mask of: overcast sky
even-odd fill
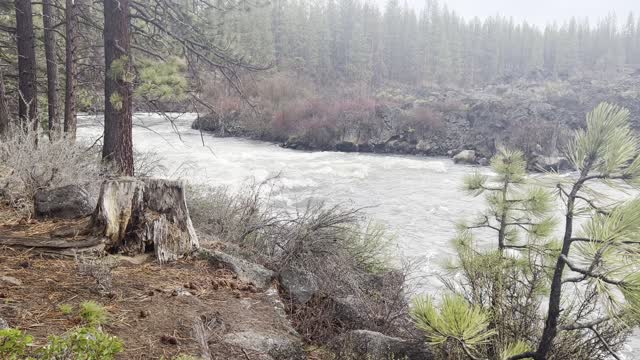
[[[555,21],[561,22],[574,16],[581,18],[587,17],[595,21],[612,11],[620,18],[626,19],[629,12],[633,11],[635,15],[640,15],[640,0],[441,0],[438,2],[447,4],[449,8],[454,10],[467,19],[476,16],[483,18],[498,14],[513,18],[518,21],[526,20],[531,23],[542,25]],[[421,9],[425,0],[407,0],[409,4]],[[404,0],[400,0],[401,5]]]

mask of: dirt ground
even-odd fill
[[[254,288],[238,282],[233,274],[223,270],[213,270],[205,260],[189,259],[162,266],[148,259],[139,263],[141,259],[110,261],[119,264],[111,271],[111,287],[107,290],[97,284],[96,277],[86,275],[75,259],[46,257],[30,251],[5,248],[0,248],[0,276],[9,276],[19,280],[22,284],[16,285],[0,281],[0,315],[12,326],[33,335],[36,345],[44,344],[48,335],[62,334],[80,323],[77,315],[63,315],[58,306],[69,303],[75,310],[82,301],[93,300],[105,306],[109,313],[109,321],[102,329],[124,340],[125,350],[118,359],[170,359],[179,354],[200,355],[203,349],[194,336],[194,325],[199,321],[216,325],[207,341],[214,359],[261,359],[259,355],[220,342],[221,334],[249,330],[280,333],[287,333],[292,330],[276,309],[272,295],[256,292]]]

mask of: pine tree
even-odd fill
[[[32,122],[34,129],[38,127],[37,117],[38,119],[37,95],[35,39],[32,15],[33,14],[31,0],[15,0],[16,24],[16,31],[18,54],[18,72],[19,92],[18,96],[19,110],[19,118],[26,127],[28,122]]]
[[[536,336],[535,327],[530,326],[540,305],[538,295],[545,286],[544,272],[540,270],[543,258],[534,249],[544,245],[551,233],[555,223],[549,213],[552,207],[552,193],[528,183],[524,155],[518,151],[501,149],[491,162],[491,166],[496,175],[491,177],[477,173],[465,178],[465,189],[473,196],[485,195],[485,200],[488,206],[473,222],[460,224],[460,232],[454,241],[458,256],[456,261],[449,266],[452,275],[442,278],[453,295],[445,295],[440,311],[436,310],[431,301],[419,299],[412,313],[418,327],[425,331],[428,340],[449,356],[458,353],[461,357],[506,359],[524,349],[522,340]],[[478,230],[491,231],[496,234],[495,241],[490,247],[481,247],[472,234]],[[452,317],[463,316],[469,317],[462,323],[451,324],[457,320]],[[446,309],[452,298],[456,300],[454,309]]]

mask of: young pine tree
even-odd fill
[[[620,342],[612,344],[601,332],[606,326],[623,329],[636,325],[637,316],[640,312],[640,276],[637,271],[640,260],[640,198],[619,202],[603,200],[602,191],[637,189],[640,185],[640,143],[630,127],[629,110],[603,102],[587,115],[587,126],[585,130],[578,131],[568,150],[568,155],[579,175],[558,185],[558,192],[564,204],[564,234],[554,263],[547,316],[542,336],[534,355],[535,360],[552,359],[558,347],[557,339],[561,332],[572,332],[586,336],[595,336],[606,351],[616,358],[615,348]],[[579,311],[587,301],[596,310],[585,316]],[[577,294],[587,300],[572,306],[570,301]],[[583,217],[586,221],[577,232],[575,221]]]
[[[458,260],[454,267],[457,277],[446,282],[454,297],[446,297],[438,311],[431,300],[418,299],[412,313],[418,327],[426,332],[427,339],[450,358],[493,359],[515,360],[520,359],[553,360],[621,358],[617,353],[633,327],[637,325],[640,313],[640,276],[637,271],[640,265],[640,197],[622,201],[610,200],[606,195],[616,191],[628,194],[640,187],[640,143],[629,125],[629,111],[614,105],[603,103],[588,114],[586,128],[577,132],[566,153],[578,173],[562,179],[556,187],[564,220],[563,235],[559,242],[548,240],[555,222],[547,216],[552,198],[544,190],[526,185],[522,155],[516,152],[501,151],[492,162],[496,178],[475,175],[466,180],[467,189],[477,194],[485,193],[489,207],[474,224],[464,226],[457,240]],[[489,229],[497,234],[496,245],[479,247],[471,237],[473,229]],[[548,306],[542,308],[541,301],[548,301]]]
[[[465,178],[465,189],[473,196],[485,195],[487,207],[472,224],[460,224],[460,231],[454,242],[458,253],[458,261],[450,266],[451,276],[443,280],[453,295],[445,295],[440,312],[436,310],[431,299],[418,299],[413,314],[418,327],[426,332],[428,341],[436,346],[448,358],[503,359],[530,347],[522,341],[536,335],[530,321],[536,317],[540,303],[539,295],[544,288],[545,276],[541,269],[543,258],[536,249],[543,247],[554,226],[554,220],[548,215],[552,205],[552,193],[527,183],[524,154],[501,148],[491,163],[495,176],[476,174]],[[487,230],[495,234],[495,243],[480,247],[472,236],[474,232]]]

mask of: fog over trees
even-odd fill
[[[560,25],[554,24],[542,28],[499,16],[490,17],[484,20],[463,18],[453,10],[435,0],[427,0],[423,9],[418,11],[397,0],[389,0],[382,9],[372,3],[353,0],[332,0],[321,2],[302,0],[275,0],[273,4],[224,14],[228,39],[235,39],[240,51],[256,59],[272,59],[279,69],[289,69],[301,74],[306,74],[323,83],[335,80],[362,81],[375,85],[391,80],[409,84],[436,83],[468,86],[484,84],[507,77],[519,77],[534,71],[542,71],[553,76],[606,76],[625,67],[640,64],[640,20],[633,13],[621,18],[606,14],[596,23],[574,18]]]

